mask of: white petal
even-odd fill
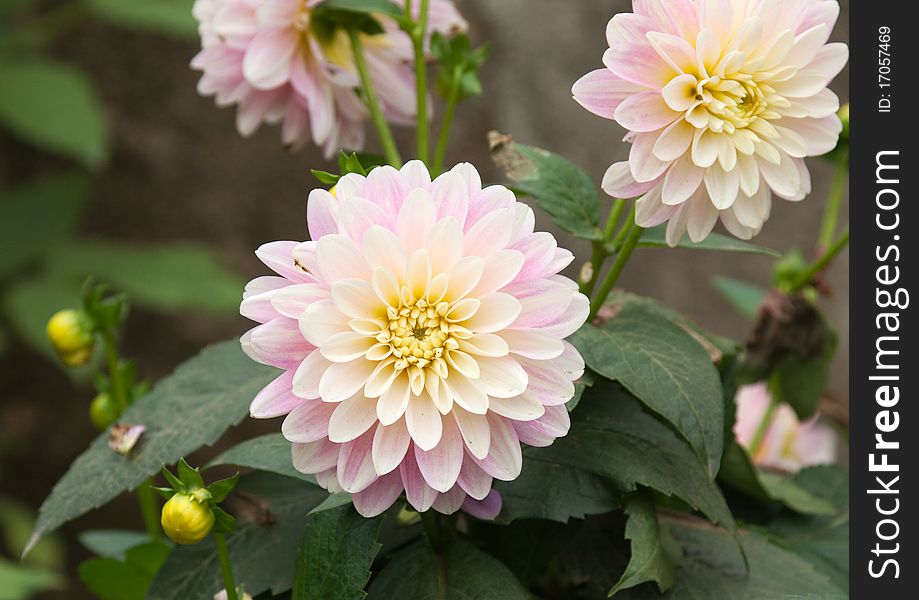
[[[426,392],[418,396],[413,396],[410,400],[405,416],[407,427],[414,443],[423,450],[430,450],[440,441],[443,429],[442,416]]]
[[[281,431],[285,438],[291,442],[302,443],[315,442],[328,436],[329,420],[336,406],[317,400],[305,402],[293,410],[283,421]]]
[[[376,421],[376,400],[364,397],[363,393],[359,392],[353,396],[339,403],[335,408],[328,425],[329,439],[334,442],[343,443],[356,439],[369,429]]]
[[[332,363],[324,372],[319,383],[319,393],[324,402],[340,402],[349,398],[364,386],[376,363],[362,358],[348,363]]]
[[[525,392],[512,398],[492,398],[489,405],[490,410],[501,416],[517,421],[531,421],[540,418],[545,412],[545,408],[536,394]]]
[[[388,426],[381,425],[377,426],[374,436],[372,450],[374,467],[378,475],[383,475],[396,469],[403,460],[408,449],[411,439],[404,421],[401,419]]]
[[[458,429],[452,419],[446,419],[443,424],[443,433],[437,445],[429,451],[422,451],[419,446],[415,445],[415,457],[420,471],[429,485],[437,491],[446,492],[454,486],[462,465],[464,454],[464,445]]]

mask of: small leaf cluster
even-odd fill
[[[383,157],[367,153],[362,153],[354,152],[348,153],[342,150],[339,153],[337,160],[339,169],[339,173],[332,173],[327,171],[312,169],[311,172],[320,182],[326,185],[333,186],[344,176],[351,173],[355,173],[362,176],[365,176],[376,167],[386,163]]]
[[[177,494],[182,494],[191,496],[211,511],[215,519],[214,532],[219,533],[232,533],[236,528],[236,521],[234,517],[218,506],[236,486],[239,480],[239,474],[206,485],[199,469],[191,467],[183,457],[179,459],[176,475],[172,474],[166,466],[162,466],[162,473],[169,485],[168,487],[153,487],[167,501]]]
[[[431,38],[431,52],[439,66],[435,82],[437,92],[444,98],[460,101],[482,94],[482,85],[477,73],[489,55],[490,48],[487,44],[473,49],[469,35],[461,34],[449,37],[436,31]]]

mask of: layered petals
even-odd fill
[[[331,491],[347,491],[362,514],[375,515],[387,509],[402,493],[416,510],[460,511],[493,517],[501,502],[491,489],[492,481],[516,479],[522,469],[522,442],[544,447],[569,431],[565,404],[574,394],[573,381],[582,375],[585,364],[573,346],[563,340],[587,321],[588,303],[574,283],[558,274],[572,259],[549,234],[534,231],[533,213],[504,188],[484,188],[473,166],[462,164],[432,181],[423,163],[411,162],[399,170],[382,166],[365,177],[352,174],[341,179],[335,195],[311,192],[307,210],[312,241],[277,243],[263,247],[259,255],[279,276],[257,278],[248,285],[240,312],[261,323],[241,339],[246,352],[254,359],[285,371],[253,400],[251,415],[266,418],[285,416],[281,431],[293,445],[293,465]]]
[[[604,68],[581,77],[571,89],[575,99],[590,112],[615,121],[630,132],[625,138],[633,145],[628,162],[611,165],[601,187],[613,197],[637,199],[636,223],[646,227],[667,223],[667,242],[675,246],[686,233],[694,241],[705,239],[719,219],[731,234],[746,240],[759,232],[767,218],[772,196],[798,202],[810,192],[810,177],[803,158],[827,153],[835,147],[842,127],[836,115],[840,101],[827,86],[847,64],[848,48],[842,43],[826,43],[840,11],[835,0],[797,0],[779,5],[772,2],[740,0],[683,0],[672,2],[633,0],[634,13],[618,13],[607,25],[608,49],[603,57]]]
[[[237,128],[241,135],[251,136],[262,123],[281,124],[282,143],[289,147],[298,147],[310,140],[331,156],[340,148],[360,149],[363,144],[365,123],[369,115],[355,91],[359,82],[348,36],[344,30],[334,28],[331,34],[317,35],[317,31],[325,31],[330,24],[317,22],[316,8],[321,0],[196,0],[192,12],[198,21],[202,47],[190,65],[202,73],[198,86],[199,94],[215,97],[217,106],[237,105]],[[374,35],[364,34],[364,45],[369,70],[387,119],[398,124],[407,124],[415,117],[414,74],[411,66],[412,48],[408,35],[391,19],[378,15],[382,32]],[[429,32],[452,34],[466,29],[467,25],[450,0],[432,0],[429,10]],[[396,4],[404,5],[404,0],[395,0]]]

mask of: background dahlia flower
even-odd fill
[[[804,198],[812,188],[804,157],[825,154],[835,147],[841,128],[838,97],[826,86],[843,69],[849,53],[844,43],[826,43],[840,11],[837,0],[633,0],[633,13],[616,14],[606,29],[609,47],[602,60],[607,68],[590,72],[573,85],[574,98],[592,113],[614,120],[630,132],[625,139],[632,144],[629,160],[612,165],[604,177],[603,189],[611,195],[624,198],[638,197],[636,223],[647,228],[668,221],[667,242],[674,246],[687,231],[694,242],[706,238],[719,218],[731,234],[746,240],[757,234],[770,214],[772,194],[793,202]]]
[[[330,156],[340,148],[359,149],[363,147],[365,122],[369,114],[355,91],[360,84],[347,32],[342,29],[325,30],[314,21],[313,15],[322,0],[197,0],[192,11],[199,22],[202,49],[192,60],[192,68],[203,72],[197,88],[200,94],[214,97],[218,106],[238,105],[236,122],[238,131],[245,136],[253,134],[261,123],[282,124],[282,140],[285,145],[297,147],[310,138]],[[396,124],[410,124],[416,113],[415,81],[410,38],[389,18],[378,16],[384,32],[376,35],[362,35],[370,75],[387,119]],[[428,32],[454,33],[466,29],[466,23],[449,0],[431,0]],[[404,6],[404,0],[394,0],[396,4]]]
[[[751,457],[752,461],[759,466],[776,468],[791,472],[795,472],[807,466],[833,463],[836,459],[838,440],[837,435],[831,426],[821,423],[816,416],[803,423],[799,421],[792,408],[783,402],[776,410],[769,427],[758,449]],[[771,396],[765,383],[742,386],[736,395],[737,413],[734,430],[738,443],[745,447],[749,447],[771,401]]]
[[[574,382],[584,371],[583,359],[565,339],[585,322],[590,306],[574,282],[557,274],[574,259],[549,233],[534,232],[534,212],[501,185],[483,188],[478,172],[464,163],[432,181],[423,163],[413,160],[398,171],[388,165],[374,169],[367,177],[349,173],[338,182],[335,197],[323,189],[310,192],[307,211],[311,241],[266,243],[256,253],[278,276],[259,277],[248,284],[240,312],[261,324],[242,336],[243,348],[253,359],[285,370],[252,401],[251,414],[261,419],[286,415],[281,431],[293,444],[293,463],[300,471],[312,474],[330,491],[350,491],[357,510],[368,517],[383,512],[404,492],[413,508],[451,513],[461,508],[482,517],[495,517],[501,500],[491,488],[493,479],[514,480],[522,468],[521,443],[544,447],[567,433],[570,423],[565,404],[574,394]]]

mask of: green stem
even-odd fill
[[[582,282],[580,288],[580,292],[588,296],[592,293],[598,279],[604,263],[610,253],[606,246],[610,239],[620,219],[621,214],[625,207],[625,200],[621,199],[616,199],[611,208],[602,235],[601,239],[592,243],[592,255],[590,260],[591,270],[591,275],[589,280]]]
[[[128,394],[121,376],[121,372],[119,368],[119,360],[114,336],[110,330],[106,329],[102,331],[102,336],[111,383],[112,392],[118,409],[119,416],[122,414],[129,404]]]
[[[772,392],[769,405],[758,425],[753,437],[748,448],[748,452],[751,457],[755,457],[760,450],[773,420],[776,410],[781,404],[781,399],[777,390],[772,390]]]
[[[382,111],[379,100],[372,82],[364,53],[359,31],[352,29],[348,31],[351,42],[355,62],[363,89],[367,106],[376,129],[387,160],[393,166],[399,169],[402,165],[402,160],[390,128]]]
[[[449,516],[443,515],[433,510],[420,513],[423,528],[430,544],[433,549],[438,550],[444,547],[449,541],[452,534],[454,525],[452,520]]]
[[[847,228],[846,230],[824,253],[820,255],[798,279],[793,284],[790,291],[793,293],[801,290],[813,281],[832,261],[849,243],[850,234]]]
[[[429,0],[421,0],[418,20],[412,27],[411,35],[414,51],[416,82],[417,127],[416,132],[417,154],[418,159],[427,164],[429,160],[429,128],[427,98],[427,68],[424,47],[424,42],[427,31],[429,10]],[[409,18],[411,18],[411,5],[407,3],[406,8]]]
[[[455,112],[459,102],[461,78],[459,69],[457,69],[452,80],[441,126],[438,137],[433,164],[432,175],[436,176],[442,172],[451,128]]]
[[[158,510],[155,493],[151,487],[153,480],[149,477],[137,490],[137,495],[145,527],[152,541],[158,541],[160,537],[160,526],[158,518]]]
[[[608,244],[608,251],[617,252],[621,247],[630,231],[630,226],[634,223],[636,210],[635,206],[633,205],[628,218],[622,226],[617,234]]]
[[[591,308],[588,322],[592,321],[597,315],[627,264],[644,231],[643,228],[634,223],[634,218],[623,227],[628,232],[609,272],[606,276],[598,292],[591,300]]]
[[[837,227],[843,194],[845,190],[848,173],[848,152],[841,152],[837,162],[833,181],[824,215],[818,242],[818,253],[823,253],[832,243]]]
[[[213,535],[216,545],[218,559],[220,564],[224,587],[227,593],[227,600],[238,600],[237,590],[233,575],[232,568],[228,552],[224,535],[220,533],[214,533]]]

